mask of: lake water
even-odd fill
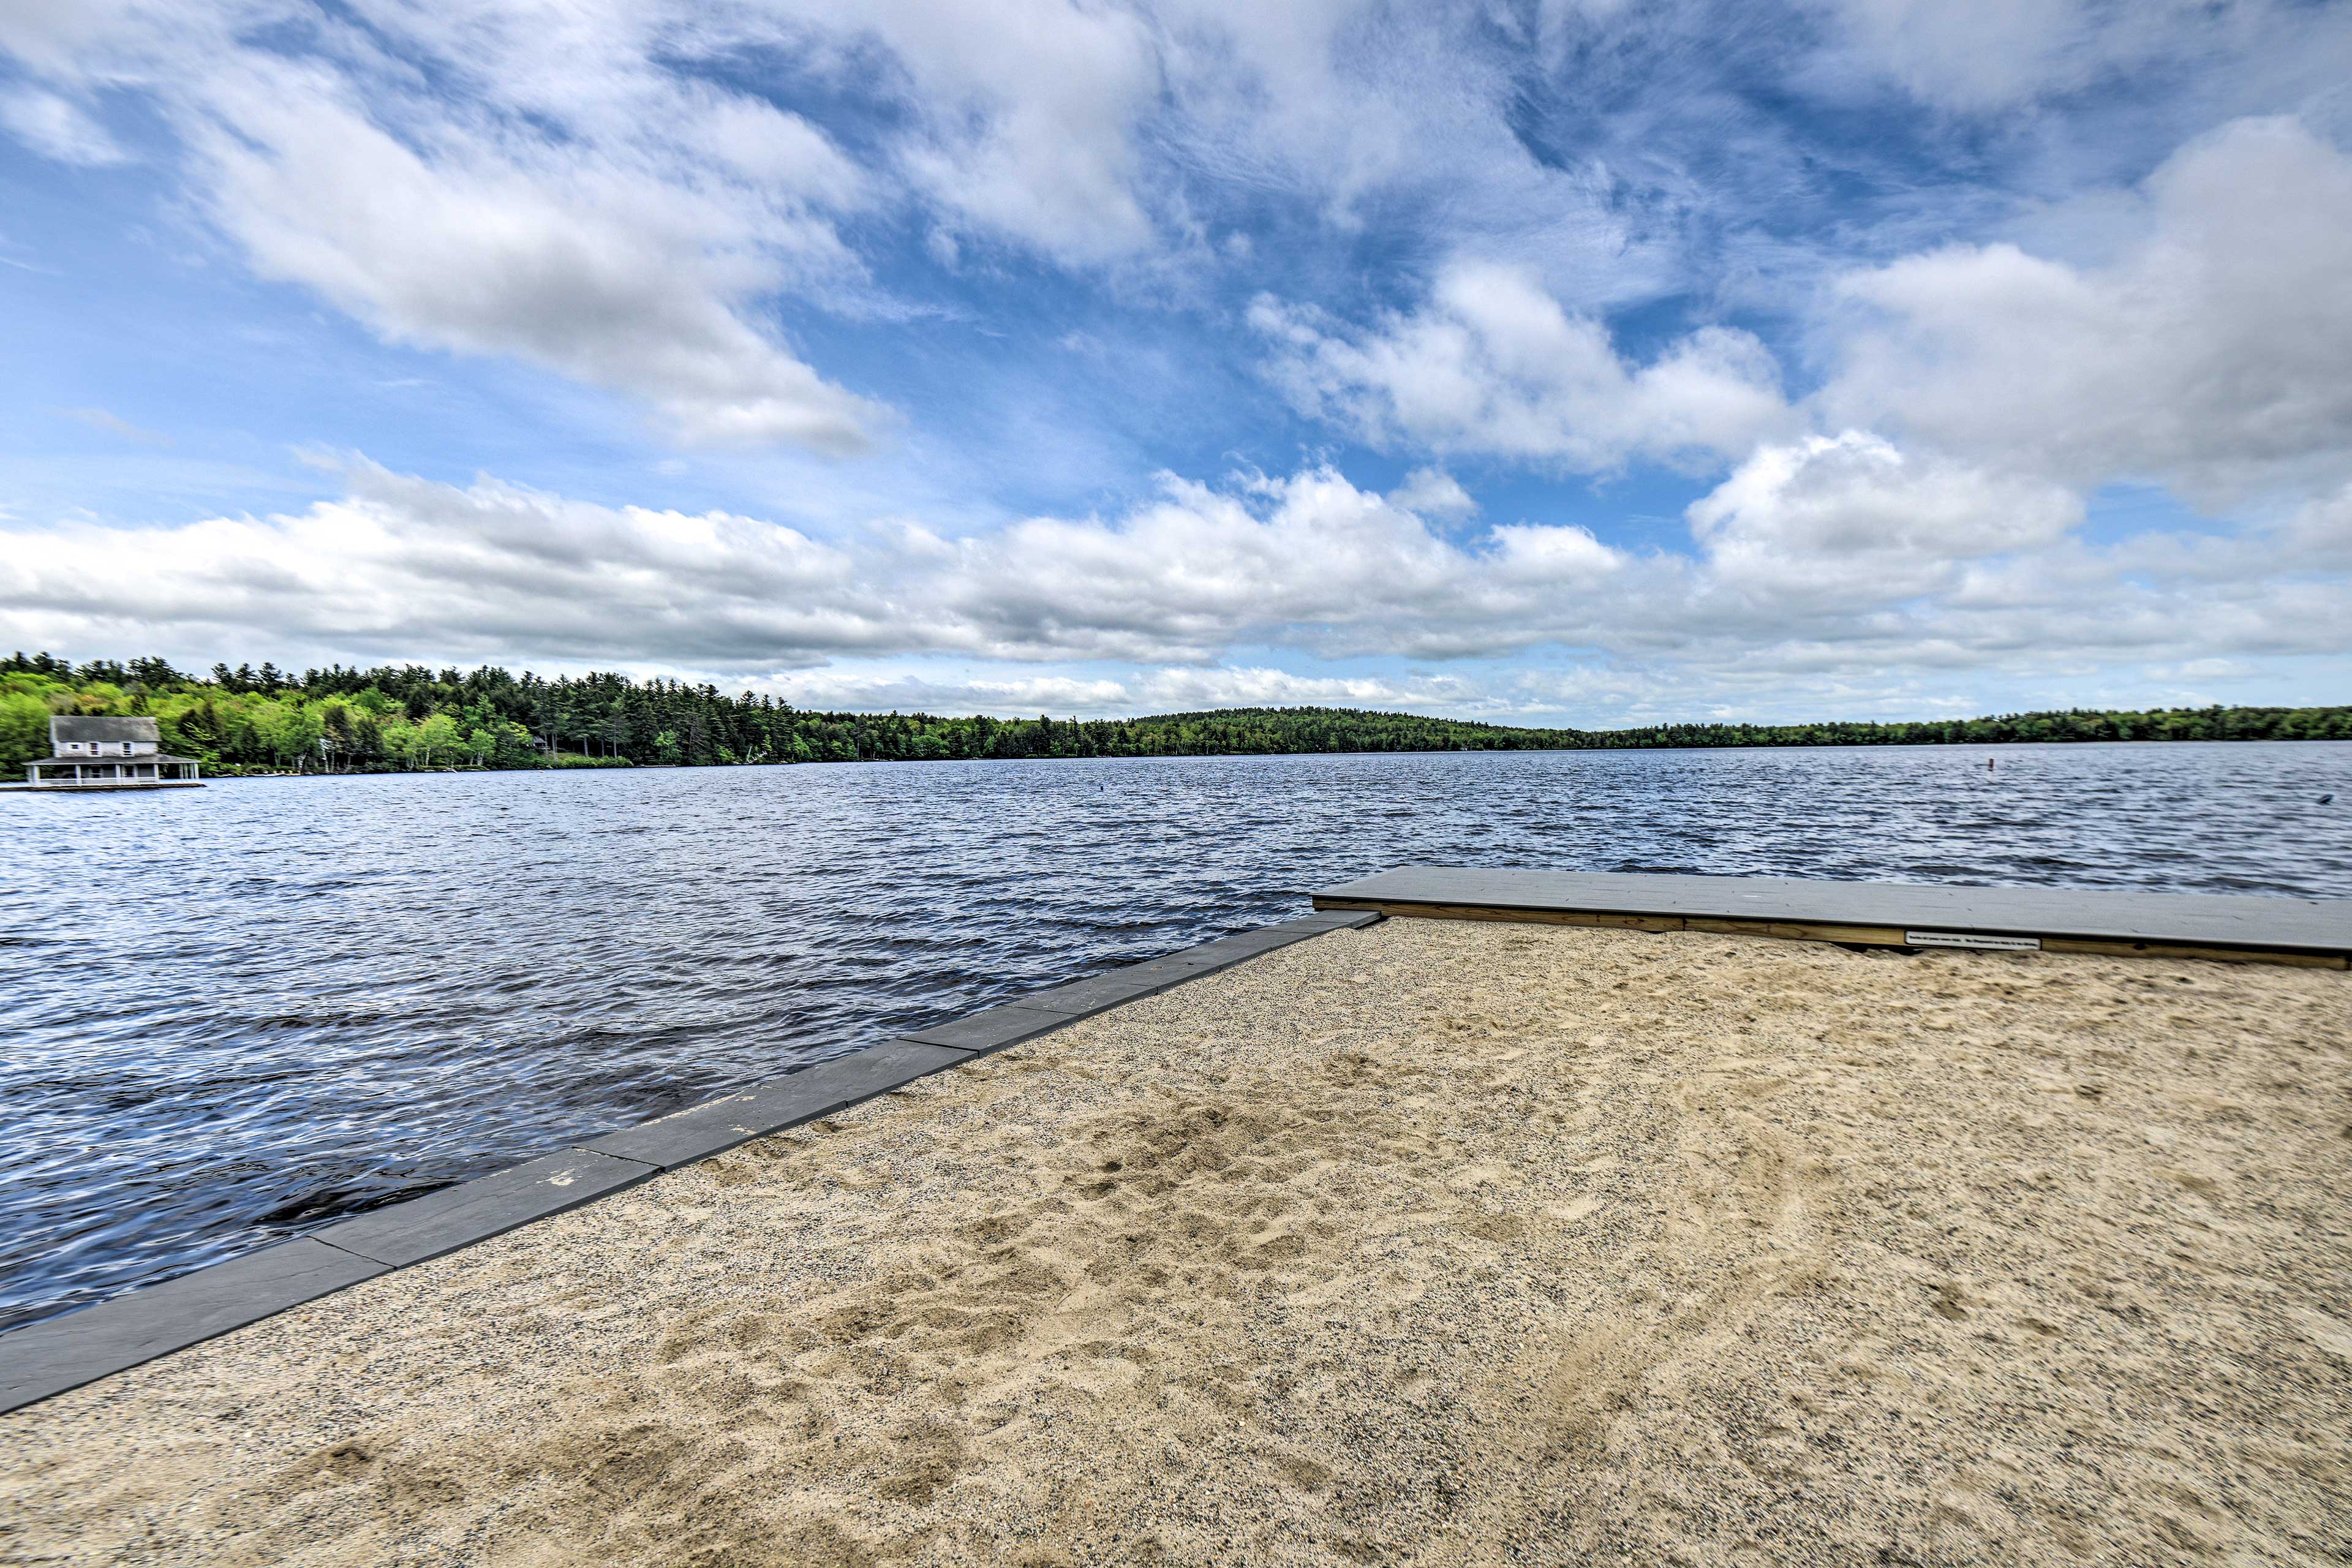
[[[954,763],[221,781],[204,791],[0,798],[0,1324],[26,1321],[181,1272],[1015,994],[1304,911],[1306,889],[1412,862],[2352,897],[2352,743],[2238,744],[1524,753]]]

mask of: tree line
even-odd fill
[[[487,666],[467,672],[414,665],[282,671],[268,663],[184,673],[161,659],[71,661],[20,652],[0,662],[0,768],[11,774],[48,752],[47,719],[60,713],[151,715],[158,720],[164,751],[201,760],[210,772],[385,772],[425,769],[699,765],[774,763],[1666,747],[1728,747],[2123,741],[2352,740],[2352,707],[2230,707],[2140,711],[2063,710],[1919,722],[1836,721],[1784,725],[1686,723],[1604,731],[1514,727],[1381,711],[1322,708],[1244,709],[1095,721],[836,712],[801,709],[746,691],[730,697],[712,686],[601,673],[550,679]]]

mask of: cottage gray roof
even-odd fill
[[[69,742],[89,742],[118,743],[125,742],[156,743],[160,741],[158,721],[151,717],[57,716],[50,720],[52,745],[60,746]]]

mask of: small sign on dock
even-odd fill
[[[2039,937],[1907,931],[1904,934],[1905,945],[1919,947],[1951,948],[1996,952],[2038,952],[2042,950],[2042,942]]]

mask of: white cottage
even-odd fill
[[[58,716],[49,721],[54,755],[27,763],[26,782],[31,784],[52,787],[192,784],[199,783],[200,767],[196,761],[161,752],[158,721],[151,717]]]

